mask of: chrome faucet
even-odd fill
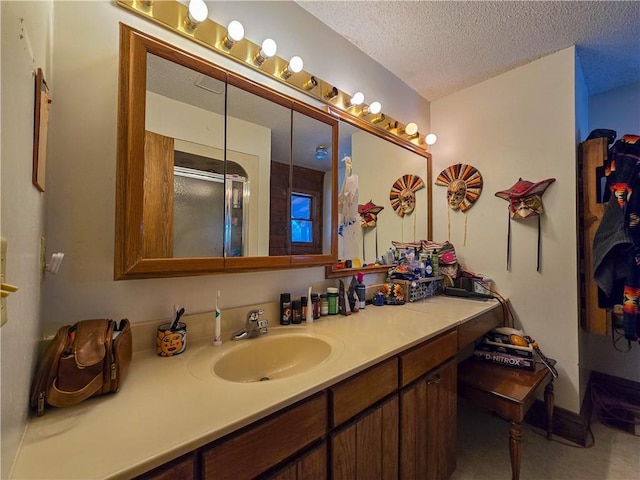
[[[261,309],[255,309],[249,311],[247,314],[246,324],[244,328],[234,333],[231,338],[233,340],[238,340],[252,338],[268,333],[268,320],[259,318],[265,312]]]

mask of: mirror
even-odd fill
[[[190,275],[311,265],[329,265],[337,259],[335,232],[337,173],[337,119],[318,109],[303,104],[121,24],[115,271],[115,279]],[[326,153],[320,161],[312,161],[320,144]]]
[[[372,132],[371,127],[350,117],[343,116],[339,128],[339,215],[338,258],[343,259],[356,260],[363,264],[371,265],[381,258],[392,245],[392,241],[409,242],[425,239],[431,239],[432,231],[430,214],[431,204],[431,159],[428,153],[403,144],[399,144]],[[425,187],[414,190],[415,204],[413,212],[401,216],[395,212],[403,206],[391,202],[390,195],[396,181],[407,175],[421,177]],[[357,196],[354,203],[363,205],[370,201],[377,206],[385,207],[376,215],[375,226],[362,227],[360,214],[349,213],[349,207],[345,208],[345,202],[357,184]],[[350,180],[346,180],[349,168],[344,158],[349,156],[351,165]],[[339,271],[330,267],[327,272],[328,277]]]
[[[328,113],[298,101],[121,24],[118,126],[118,158],[116,188],[115,279],[199,275],[227,271],[246,271],[320,265],[326,265],[328,275],[339,256],[373,263],[395,241],[431,238],[431,156],[415,144],[341,110],[326,106]],[[338,227],[338,193],[345,180],[345,162],[339,162],[346,155],[351,157],[353,173],[359,177],[358,203],[372,202],[385,207],[375,228],[361,228],[357,217],[346,240],[344,226]],[[397,216],[388,197],[395,180],[408,174],[419,176],[427,187],[415,192],[415,211],[403,217]]]

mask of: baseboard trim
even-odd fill
[[[591,409],[590,405],[583,404],[582,412],[579,414],[557,407],[554,408],[553,419],[553,434],[563,438],[579,445],[587,446],[589,438],[589,422]],[[546,407],[543,401],[537,400],[527,413],[525,417],[526,422],[535,427],[546,431],[547,423]]]
[[[588,386],[589,400],[596,398],[596,402],[599,408],[594,407],[592,419],[614,428],[636,435],[639,431],[637,424],[638,420],[637,410],[631,406],[640,405],[640,383],[630,380],[598,372],[591,372]],[[603,419],[603,411],[607,412]]]
[[[553,429],[554,434],[585,447],[590,439],[589,434],[589,429],[593,411],[592,398],[590,392],[593,385],[601,386],[619,398],[623,398],[634,404],[640,404],[640,383],[598,372],[591,372],[581,411],[579,414],[558,407],[554,408]],[[525,421],[535,427],[546,431],[546,408],[543,401],[537,400],[526,415]]]

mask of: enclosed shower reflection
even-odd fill
[[[246,235],[245,229],[248,206],[248,183],[245,177],[235,174],[223,174],[183,167],[174,166],[174,257],[236,257],[245,255],[244,246]]]

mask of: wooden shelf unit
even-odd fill
[[[593,242],[595,234],[601,222],[606,205],[597,201],[597,184],[600,178],[596,171],[597,167],[602,167],[607,157],[608,144],[606,138],[597,138],[580,143],[578,155],[578,202],[579,220],[578,224],[579,254],[580,321],[582,329],[590,333],[603,334],[609,334],[611,330],[610,312],[598,306],[598,288],[593,275]]]

